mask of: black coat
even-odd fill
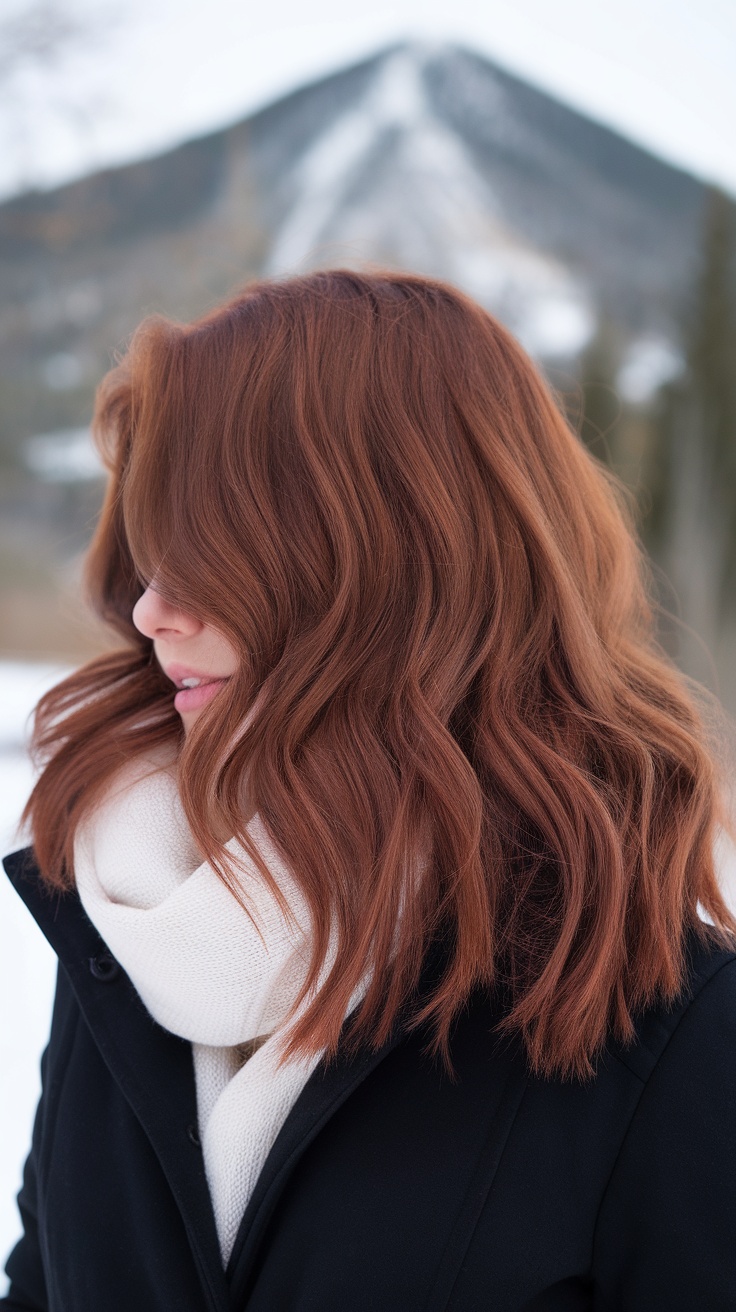
[[[6,1263],[12,1289],[0,1308],[82,1312],[477,1312],[734,1312],[736,1304],[736,953],[692,948],[688,990],[677,1007],[651,1009],[640,1021],[635,1044],[624,1050],[610,1044],[590,1084],[530,1079],[518,1046],[499,1046],[492,1036],[493,1004],[479,995],[456,1024],[452,1045],[456,1082],[422,1053],[428,1036],[398,1032],[380,1053],[316,1069],[292,1110],[265,1164],[244,1217],[228,1268],[223,1272],[198,1138],[191,1046],[155,1024],[84,912],[76,894],[52,897],[40,886],[29,848],[5,858],[5,869],[60,958],[50,1042],[42,1060],[43,1088],[19,1202],[25,1232]]]

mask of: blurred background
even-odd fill
[[[144,314],[157,310],[184,320],[201,313],[255,275],[297,272],[323,265],[373,262],[438,275],[463,287],[508,325],[544,370],[584,442],[619,473],[635,495],[642,537],[654,564],[658,598],[672,617],[661,623],[661,640],[683,669],[716,691],[732,714],[736,712],[736,152],[736,7],[727,0],[620,0],[612,7],[567,0],[453,0],[453,5],[405,0],[352,16],[343,4],[194,0],[5,0],[0,21],[0,828],[4,853],[25,840],[13,829],[33,780],[25,750],[28,713],[44,688],[111,641],[85,612],[79,589],[81,563],[105,486],[88,432],[94,388]],[[0,883],[0,1257],[18,1234],[15,1193],[38,1088],[38,1058],[48,1026],[54,960],[4,879]],[[733,863],[723,857],[723,880],[733,889]]]

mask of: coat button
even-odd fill
[[[186,1128],[187,1136],[195,1147],[201,1147],[201,1142],[197,1127],[195,1123],[190,1123]]]
[[[89,959],[89,966],[90,972],[95,979],[106,982],[115,978],[120,972],[120,965],[108,951],[103,951],[94,956]]]

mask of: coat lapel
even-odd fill
[[[444,1312],[448,1306],[468,1249],[495,1178],[508,1139],[528,1083],[529,1075],[524,1062],[509,1060],[502,1094],[496,1110],[491,1117],[487,1135],[471,1176],[463,1205],[450,1234],[435,1276],[430,1296],[422,1312]]]
[[[180,1210],[212,1312],[223,1312],[231,1305],[221,1261],[215,1223],[201,1153],[188,1136],[197,1119],[196,1092],[190,1044],[160,1027],[150,1016],[125,972],[120,967],[108,980],[96,978],[89,966],[103,954],[109,956],[104,942],[86,914],[75,891],[59,895],[49,892],[43,885],[30,847],[5,856],[3,863],[9,878],[55,951],[69,979],[81,1009],[106,1064],[150,1140]]]
[[[398,1025],[393,1035],[379,1050],[351,1058],[341,1057],[329,1065],[320,1064],[312,1074],[291,1110],[267,1158],[241,1222],[226,1272],[233,1304],[236,1308],[245,1305],[250,1277],[265,1231],[291,1175],[303,1154],[330,1118],[370,1073],[399,1042],[402,1036],[402,1029]]]
[[[226,1273],[234,1308],[247,1306],[254,1269],[271,1220],[291,1176],[301,1158],[328,1121],[406,1035],[407,1008],[386,1044],[376,1051],[364,1051],[357,1057],[340,1056],[328,1066],[318,1065],[292,1109],[266,1161],[241,1222]],[[528,1082],[528,1069],[512,1042],[507,1039],[495,1056],[494,1065],[502,1075],[502,1093],[490,1116],[486,1137],[477,1161],[469,1164],[467,1194],[443,1253],[427,1312],[438,1312],[445,1307],[499,1165]],[[429,952],[419,985],[419,997],[432,989],[443,971],[446,948],[440,940]]]

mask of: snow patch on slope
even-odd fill
[[[275,236],[265,271],[272,276],[340,263],[378,263],[421,271],[454,282],[499,316],[534,356],[574,356],[595,331],[595,314],[589,292],[565,267],[524,240],[506,225],[491,187],[481,179],[461,138],[434,114],[426,94],[423,75],[432,48],[414,47],[400,50],[379,65],[374,78],[360,102],[332,120],[303,155],[292,177],[293,196],[286,216]]]

